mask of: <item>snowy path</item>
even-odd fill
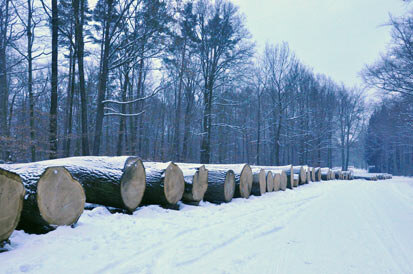
[[[64,227],[44,235],[28,235],[18,230],[12,236],[12,251],[0,253],[0,273],[32,272],[37,273],[228,273],[413,273],[413,179],[396,177],[391,180],[374,182],[360,181],[334,181],[310,184],[291,191],[272,193],[248,199],[235,199],[231,203],[218,206],[206,203],[199,207],[185,206],[179,211],[167,210],[154,206],[141,208],[133,216],[108,213],[104,207],[84,212],[76,229]]]

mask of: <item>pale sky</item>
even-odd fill
[[[344,0],[338,1],[324,0],[234,0],[232,2],[239,6],[241,12],[246,16],[247,26],[257,44],[259,50],[263,48],[266,42],[275,44],[284,41],[288,42],[291,48],[305,65],[313,68],[315,73],[322,73],[327,75],[337,82],[342,82],[349,86],[363,83],[358,75],[365,64],[374,62],[378,57],[380,52],[384,52],[386,45],[390,40],[389,27],[381,26],[387,22],[390,14],[397,16],[406,13],[408,6],[400,0]]]

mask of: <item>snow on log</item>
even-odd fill
[[[208,171],[205,167],[205,165],[197,164],[177,163],[178,167],[182,170],[185,182],[185,186],[184,193],[182,199],[184,202],[193,203],[198,203],[203,200],[203,198],[208,186]]]
[[[213,165],[209,164],[204,166],[208,169],[208,187],[206,193],[205,191],[204,200],[214,203],[226,203],[231,201],[234,195],[235,191],[235,176],[234,171],[223,167],[218,165]]]
[[[155,162],[144,162],[146,174],[146,188],[142,200],[142,204],[157,204],[166,206],[175,205],[181,200],[184,193],[185,185],[185,181],[183,173],[179,166],[172,162],[163,163]]]
[[[266,180],[267,192],[271,192],[274,191],[274,179],[272,171],[266,171]]]
[[[25,194],[25,189],[20,177],[16,173],[9,172],[0,168],[0,242],[7,240],[12,233],[18,225],[23,207],[24,196]]]
[[[266,174],[264,169],[260,168],[252,168],[253,178],[253,182],[251,190],[251,195],[258,196],[259,196],[263,195],[266,191]]]
[[[61,166],[52,166],[45,161],[39,162],[20,164],[9,164],[0,166],[1,173],[0,180],[0,185],[8,184],[12,182],[16,184],[22,183],[25,189],[25,193],[20,220],[18,227],[29,232],[41,233],[53,230],[56,226],[69,225],[75,224],[83,211],[86,199],[84,190],[77,180],[74,179],[67,169]],[[12,209],[20,206],[18,201],[14,201],[18,204],[10,205]],[[0,226],[6,226],[9,222],[13,223],[17,219],[8,221]],[[12,219],[14,212],[4,214]],[[23,193],[21,191],[14,194],[16,198]],[[7,208],[1,201],[1,210],[3,213],[3,207]]]
[[[37,163],[43,166],[64,166],[70,173],[82,186],[86,195],[86,201],[89,203],[102,205],[121,209],[125,209],[130,212],[136,209],[139,205],[142,199],[145,189],[146,184],[145,179],[145,170],[141,160],[137,157],[131,156],[120,156],[116,157],[100,156],[83,156],[79,157],[73,157],[42,161]]]
[[[274,183],[274,191],[279,191],[280,189],[281,178],[280,173],[273,173]]]
[[[221,168],[231,170],[234,172],[235,178],[235,182],[236,186],[235,189],[234,198],[243,197],[241,198],[246,198],[250,197],[253,180],[253,176],[251,167],[247,164],[213,164],[212,166]],[[209,170],[210,165],[206,166]]]
[[[299,176],[298,184],[294,186],[297,186],[305,183],[307,179],[306,171],[304,167],[305,166],[293,166],[293,170],[294,174],[298,174]]]
[[[331,180],[331,169],[329,168],[321,168],[321,179],[324,180]]]
[[[288,188],[293,189],[294,184],[294,180],[293,175],[294,174],[292,165],[288,165],[286,166],[252,166],[255,168],[261,168],[267,171],[273,171],[271,172],[283,170],[286,176],[286,183]],[[282,186],[281,184],[281,188],[282,190]]]
[[[287,176],[285,171],[283,170],[272,170],[273,175],[277,176],[278,174],[280,177],[280,181],[279,190],[285,191],[287,187]]]

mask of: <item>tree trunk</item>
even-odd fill
[[[125,135],[125,118],[124,116],[120,116],[120,121],[118,134],[117,147],[117,154],[118,156],[122,155],[123,147],[123,142]],[[127,89],[129,84],[129,71],[124,72],[124,82],[122,92],[122,101],[125,102],[126,100]],[[126,112],[126,105],[122,104],[121,108],[121,112],[124,113]]]
[[[42,162],[35,163],[22,164],[2,165],[0,168],[0,185],[13,181],[16,183],[23,183],[26,193],[24,197],[23,207],[19,227],[29,232],[41,233],[53,230],[55,226],[66,225],[70,225],[75,224],[83,211],[85,203],[85,194],[81,185],[71,175],[65,167],[57,166],[52,167]]]
[[[52,20],[51,18],[52,26],[52,64],[51,87],[51,101],[50,108],[49,139],[49,146],[50,150],[49,154],[49,158],[53,159],[57,157],[57,119],[58,97],[58,35],[58,9],[57,0],[52,0]]]
[[[254,168],[252,169],[253,177],[253,182],[251,190],[251,194],[255,196],[259,196],[263,195],[266,191],[266,174],[264,169],[260,168]]]
[[[184,193],[185,187],[185,181],[182,170],[178,166],[172,162],[166,163],[146,162],[144,163],[146,174],[146,188],[145,193],[142,200],[142,204],[158,204],[166,206],[172,205],[176,205],[177,202],[180,201]]]
[[[205,165],[208,170],[208,187],[206,193],[205,191],[204,200],[214,203],[227,203],[231,201],[234,195],[235,189],[235,176],[233,171],[223,168],[218,165]]]
[[[108,10],[106,14],[104,36],[104,40],[103,55],[101,55],[101,72],[99,76],[99,81],[97,101],[97,107],[96,116],[94,137],[93,150],[93,155],[99,155],[102,130],[103,125],[104,111],[104,106],[103,102],[105,98],[105,95],[109,70],[109,62],[110,40],[110,30],[112,14],[113,4],[113,0],[107,0]]]
[[[208,171],[204,165],[179,163],[178,165],[181,169],[183,171],[185,183],[185,188],[182,201],[193,204],[193,203],[198,204],[203,198],[208,187]]]
[[[35,161],[36,157],[35,135],[34,118],[34,109],[33,86],[33,73],[32,64],[33,60],[32,55],[32,45],[33,41],[32,24],[32,9],[31,0],[28,0],[28,10],[27,33],[27,49],[28,71],[28,82],[29,104],[29,109],[30,139],[31,161]]]

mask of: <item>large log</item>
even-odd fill
[[[293,176],[294,174],[292,165],[289,165],[285,166],[252,166],[255,168],[262,168],[267,171],[273,171],[271,172],[278,171],[284,171],[286,178],[287,187],[291,189],[293,189],[294,185],[294,178]],[[282,185],[281,188],[282,190]]]
[[[231,170],[234,172],[235,178],[235,182],[236,186],[235,189],[234,198],[240,198],[238,197],[246,198],[250,197],[253,180],[253,176],[251,167],[247,164],[214,164],[213,167],[216,167]],[[210,165],[206,166],[209,170]]]
[[[23,207],[18,228],[23,229],[29,232],[42,233],[53,230],[56,226],[69,225],[75,224],[83,211],[86,199],[84,190],[77,180],[74,179],[67,169],[61,166],[54,167],[49,165],[47,161],[23,164],[14,164],[2,165],[0,168],[1,172],[0,185],[13,182],[15,184],[22,183],[26,192],[23,203]],[[11,218],[14,213],[3,213]],[[4,204],[2,203],[2,213]],[[16,195],[21,195],[21,192]],[[15,204],[12,208],[17,206]]]
[[[310,167],[311,171],[311,181],[314,182],[316,181],[316,168],[314,167]]]
[[[235,176],[234,171],[214,165],[205,165],[208,170],[208,187],[206,193],[205,191],[204,200],[214,203],[226,203],[231,201],[234,195],[235,191]]]
[[[315,181],[321,181],[322,178],[321,169],[320,167],[316,167],[315,170]]]
[[[185,202],[193,204],[194,203],[196,204],[203,200],[204,195],[207,190],[208,184],[208,171],[205,167],[205,165],[197,164],[178,163],[177,165],[180,167],[183,173],[185,182],[185,186],[184,193],[182,199]]]
[[[260,168],[252,168],[253,178],[253,182],[251,190],[251,194],[255,196],[259,196],[263,195],[266,191],[266,174],[264,169]]]
[[[97,204],[120,209],[124,209],[130,212],[134,211],[139,205],[142,199],[145,189],[146,184],[145,177],[145,170],[141,160],[137,157],[125,156],[112,157],[104,156],[84,156],[80,157],[72,157],[36,162],[44,167],[51,166],[62,166],[66,168],[76,181],[77,180],[82,186],[86,195],[86,200],[88,203]]]
[[[300,175],[299,176],[298,184],[294,185],[296,188],[299,185],[307,183],[306,182],[307,178],[306,169],[305,171],[304,166],[293,166],[293,170],[294,174]]]
[[[153,162],[144,162],[146,174],[146,189],[142,199],[142,204],[157,204],[165,206],[175,206],[181,199],[184,193],[185,187],[185,181],[183,173],[179,166],[172,162],[165,163]]]
[[[25,189],[20,177],[17,174],[0,169],[0,248],[2,241],[6,241],[18,225],[23,207],[24,196],[25,194]]]
[[[321,179],[324,180],[331,180],[331,169],[329,168],[321,168]]]

